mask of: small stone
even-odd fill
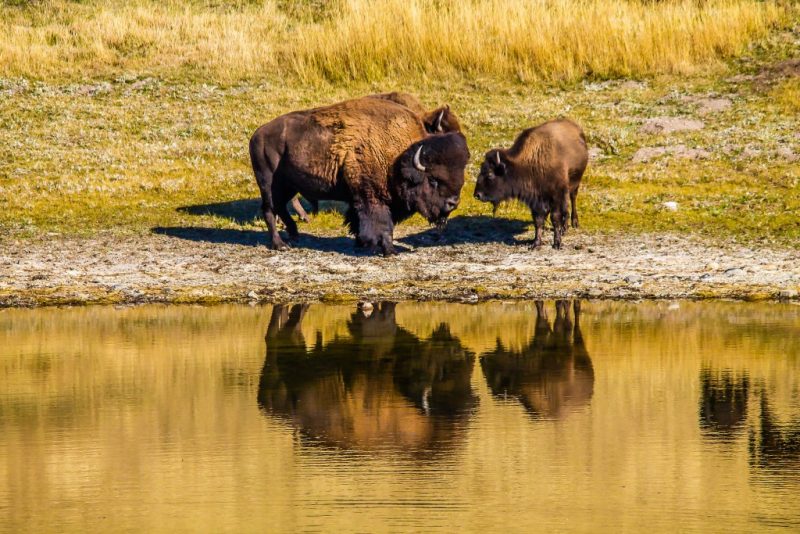
[[[779,297],[783,299],[793,299],[798,297],[798,291],[794,289],[784,289],[779,292]]]
[[[598,147],[594,146],[595,147],[591,147],[588,151],[588,155],[590,160],[593,161],[600,159],[604,157],[604,153],[602,149]]]
[[[247,297],[254,300],[258,299],[258,294],[253,290],[252,290],[247,293]]]
[[[638,274],[633,273],[625,276],[624,279],[627,283],[632,284],[638,284],[642,282],[642,276]]]
[[[745,270],[741,268],[731,268],[724,271],[724,274],[728,276],[740,276],[745,274]]]
[[[662,207],[667,210],[675,212],[678,211],[679,206],[677,202],[673,201],[667,201],[662,203]]]
[[[715,262],[711,262],[706,265],[706,269],[711,270],[718,270],[720,267],[719,263]]]

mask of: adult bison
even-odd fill
[[[476,184],[475,197],[481,201],[490,202],[495,206],[505,199],[518,199],[527,204],[531,211],[536,231],[533,247],[541,247],[541,235],[547,215],[550,214],[554,232],[553,248],[561,248],[562,236],[566,229],[570,201],[572,206],[571,219],[573,228],[578,226],[577,203],[577,193],[588,162],[588,154],[584,134],[578,125],[566,118],[548,122],[524,131],[519,135],[510,149],[493,149],[486,153]]]
[[[315,109],[293,112],[279,117],[257,129],[250,141],[251,161],[262,198],[262,211],[271,235],[273,248],[281,249],[286,246],[277,231],[275,215],[283,221],[291,238],[298,237],[297,226],[287,210],[287,202],[299,193],[313,202],[324,199],[343,201],[349,204],[346,221],[358,244],[387,255],[395,253],[393,242],[393,225],[418,212],[432,223],[443,226],[448,216],[458,205],[469,153],[466,140],[460,133],[428,135],[420,118],[407,107],[388,100],[365,97]]]
[[[276,305],[273,309],[265,338],[266,353],[258,387],[257,402],[266,415],[288,422],[299,430],[301,435],[326,446],[348,449],[385,451],[387,447],[411,453],[428,453],[453,446],[479,400],[472,390],[471,379],[475,354],[465,349],[443,323],[426,339],[421,339],[396,323],[394,302],[376,304],[371,313],[355,309],[347,323],[347,332],[337,332],[332,339],[323,340],[322,332],[306,326],[309,337],[303,335],[302,321],[309,305]]]

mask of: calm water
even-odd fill
[[[92,308],[0,311],[0,530],[51,531],[192,530],[215,531],[374,531],[623,530],[638,531],[800,529],[800,307],[780,304],[618,303],[525,303],[377,305],[369,314],[350,306]]]

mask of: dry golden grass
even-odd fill
[[[216,6],[183,2],[151,2],[147,0],[73,3],[56,0],[22,7],[0,6],[0,76],[56,77],[105,76],[132,70],[168,75],[187,70],[217,81],[274,78],[292,75],[307,83],[383,80],[388,77],[437,77],[463,74],[521,80],[573,80],[589,74],[599,77],[635,76],[659,73],[687,73],[741,52],[752,40],[764,36],[771,28],[789,23],[791,12],[777,0],[677,0],[654,3],[629,0],[545,0],[533,3],[516,0],[488,0],[427,2],[419,0],[343,0],[339,3],[291,2],[224,3]]]

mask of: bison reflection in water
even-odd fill
[[[509,396],[518,399],[530,414],[537,418],[559,418],[589,402],[593,394],[594,375],[591,360],[585,346],[579,325],[580,302],[574,301],[574,322],[570,315],[569,302],[559,300],[556,304],[556,316],[551,328],[543,302],[536,302],[536,321],[534,335],[526,347],[518,351],[507,349],[498,341],[495,350],[481,356],[481,366],[492,394],[501,397]]]
[[[699,418],[700,427],[706,437],[719,442],[727,443],[745,435],[744,430],[749,427],[747,434],[751,464],[757,468],[756,474],[777,471],[781,472],[783,480],[790,475],[800,482],[796,475],[800,470],[800,417],[795,413],[782,420],[775,415],[776,410],[770,401],[768,382],[758,381],[754,387],[746,373],[738,377],[730,370],[721,371],[705,368],[700,373],[701,391]],[[754,402],[750,407],[754,413],[748,412],[748,404],[752,398]],[[788,409],[785,414],[791,414],[794,410]]]
[[[396,324],[394,303],[383,303],[370,313],[359,311],[354,312],[347,324],[349,336],[338,336],[325,345],[319,335],[308,347],[300,327],[307,305],[275,306],[266,335],[266,358],[259,384],[258,403],[266,413],[289,421],[306,436],[325,445],[366,450],[387,447],[416,451],[433,450],[453,444],[477,400],[469,384],[475,356],[465,349],[442,323],[427,340],[421,340]]]
[[[729,440],[734,438],[742,427],[747,417],[747,404],[750,387],[748,375],[737,377],[729,369],[721,373],[716,373],[705,367],[701,372],[700,378],[701,386],[700,413],[700,425],[702,430],[711,437],[721,440]]]

